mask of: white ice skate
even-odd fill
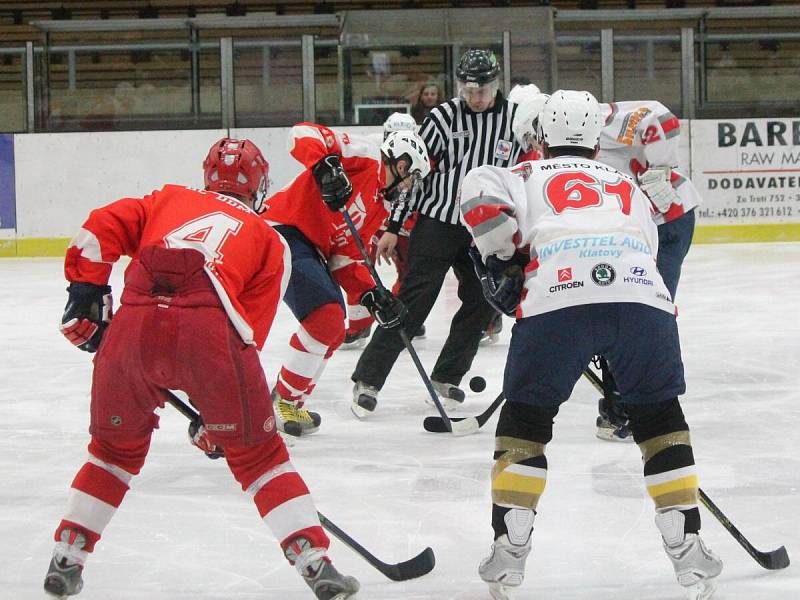
[[[307,538],[300,536],[289,543],[285,550],[286,557],[293,562],[295,567],[312,590],[318,600],[342,600],[355,599],[360,586],[359,582],[353,577],[341,575],[334,567],[327,556],[325,548],[314,548]]]
[[[44,588],[48,595],[62,600],[79,593],[83,586],[82,576],[83,564],[88,554],[84,549],[86,545],[86,536],[65,528],[60,534],[60,541],[56,544],[44,583]]]
[[[680,510],[671,509],[656,514],[655,521],[661,533],[664,543],[664,548],[673,565],[678,582],[686,589],[688,600],[707,600],[713,595],[716,585],[716,577],[721,573],[723,564],[719,557],[707,548],[698,534],[684,533],[685,516]]]
[[[463,405],[465,398],[465,392],[455,385],[448,383],[431,380],[432,386],[446,411],[453,410]],[[433,405],[433,402],[428,393],[425,397],[426,404]]]
[[[358,380],[353,387],[353,398],[351,406],[351,411],[359,420],[363,420],[375,410],[377,403],[378,388],[372,386]]]
[[[508,534],[502,535],[493,542],[490,555],[479,564],[479,576],[488,584],[491,597],[495,600],[510,600],[514,599],[513,590],[523,584],[526,559],[531,550],[531,535],[535,513],[531,510],[519,509],[514,509],[505,514],[505,520],[507,526]]]

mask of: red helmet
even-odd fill
[[[252,141],[245,139],[223,138],[212,146],[203,164],[205,189],[222,193],[231,193],[253,200],[253,210],[260,212],[268,190],[268,179],[269,165],[258,148]]]

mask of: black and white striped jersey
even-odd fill
[[[459,224],[460,214],[457,198],[458,189],[464,177],[471,169],[483,165],[506,167],[513,166],[518,159],[520,148],[512,133],[512,118],[517,105],[507,101],[498,90],[494,107],[480,113],[473,112],[461,98],[454,98],[434,107],[422,123],[419,134],[424,141],[433,164],[432,172],[423,183],[422,189],[406,202],[397,203],[393,208],[390,217],[389,231],[398,230],[412,210],[432,218],[451,224]]]

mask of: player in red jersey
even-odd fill
[[[139,473],[147,455],[153,430],[159,425],[155,409],[164,406],[169,389],[181,389],[190,395],[204,422],[195,442],[206,448],[222,448],[231,472],[244,490],[251,494],[261,517],[278,540],[289,562],[295,566],[318,598],[350,598],[359,588],[357,580],[338,574],[327,557],[328,541],[305,483],[292,466],[282,438],[277,434],[268,386],[258,356],[268,334],[290,273],[290,258],[284,240],[258,215],[267,187],[268,164],[252,141],[225,138],[213,145],[204,163],[205,191],[170,184],[142,198],[125,198],[93,211],[71,243],[64,262],[69,296],[60,327],[63,334],[80,349],[96,353],[92,388],[89,457],[72,482],[67,509],[55,533],[56,545],[44,585],[46,592],[61,599],[81,592],[83,566],[123,499],[133,476]],[[126,271],[122,306],[112,320],[110,277],[113,264],[123,255],[133,258]]]
[[[292,275],[284,299],[300,323],[290,342],[290,356],[281,369],[273,395],[279,428],[286,433],[297,436],[312,433],[319,428],[321,416],[303,407],[333,352],[342,344],[345,334],[345,305],[340,288],[357,298],[382,327],[392,328],[400,325],[402,307],[391,294],[377,288],[340,210],[347,210],[365,246],[388,215],[386,204],[430,172],[426,148],[414,131],[394,132],[380,145],[366,137],[337,132],[321,125],[302,123],[293,127],[289,135],[289,150],[306,168],[294,181],[267,200],[264,216],[286,239],[292,251]]]

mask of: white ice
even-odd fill
[[[767,550],[785,544],[796,563],[780,573],[762,570],[708,512],[703,511],[703,536],[724,561],[717,600],[793,599],[800,597],[800,495],[800,379],[800,243],[694,246],[686,262],[679,291],[680,325],[688,390],[682,401],[692,432],[701,485],[757,548]],[[320,510],[385,562],[403,561],[430,545],[437,554],[436,570],[419,580],[393,584],[336,540],[330,551],[338,569],[361,579],[363,600],[484,599],[489,596],[476,571],[491,542],[489,485],[495,417],[476,435],[460,438],[423,432],[422,417],[434,413],[422,402],[426,392],[407,354],[401,355],[370,420],[358,423],[350,414],[350,375],[359,352],[341,351],[334,356],[315,393],[312,405],[324,418],[322,430],[292,447],[293,461],[310,486]],[[163,410],[148,461],[89,561],[85,573],[84,600],[298,600],[312,597],[297,574],[288,566],[248,497],[237,486],[223,461],[210,461],[187,443],[186,420],[169,407]],[[2,420],[0,424],[0,599],[43,599],[42,583],[52,548],[52,535],[64,509],[68,486],[86,456],[91,359],[64,341],[55,328],[67,296],[59,259],[0,260]],[[653,524],[653,510],[642,481],[640,456],[636,445],[604,442],[594,438],[597,393],[582,380],[557,418],[554,441],[548,446],[549,478],[540,506],[526,578],[518,599],[683,599]],[[467,378],[478,373],[489,381],[485,393],[470,393],[459,415],[478,415],[499,392],[511,325],[508,319],[500,344],[481,349]],[[458,302],[451,279],[427,322],[428,338],[415,344],[425,365],[432,366]],[[276,373],[295,323],[289,311],[282,308],[262,359],[271,380]],[[119,266],[111,283],[121,291]]]

